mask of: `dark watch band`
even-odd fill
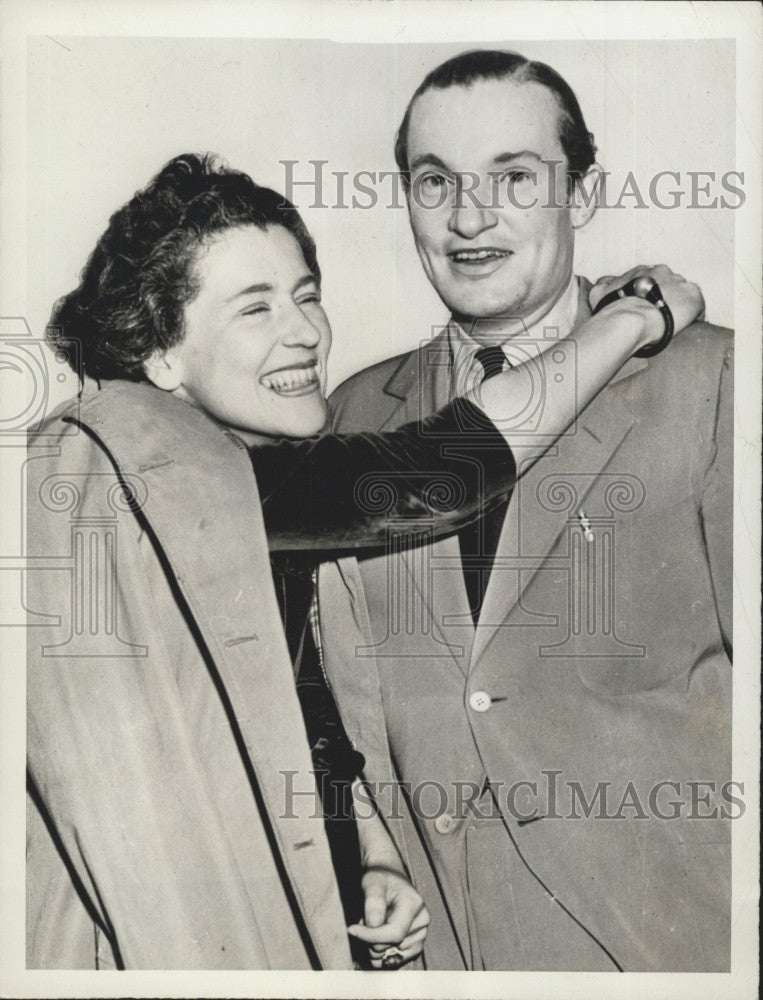
[[[648,276],[644,275],[632,279],[620,288],[613,291],[604,296],[597,305],[592,314],[595,315],[608,305],[622,298],[633,297],[644,299],[654,305],[662,313],[665,329],[662,338],[655,343],[648,345],[634,354],[634,357],[651,357],[659,353],[666,348],[672,339],[675,331],[675,322],[671,311],[664,299],[656,281]]]

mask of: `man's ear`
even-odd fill
[[[570,212],[573,229],[580,229],[586,226],[596,212],[599,193],[599,187],[604,173],[602,167],[595,162],[582,177],[575,181],[573,190],[570,199]]]
[[[175,391],[181,386],[183,377],[182,365],[173,348],[161,349],[157,348],[152,353],[143,363],[144,372],[149,380],[157,387],[166,391]]]

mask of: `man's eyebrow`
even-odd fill
[[[506,152],[498,154],[493,158],[493,162],[497,164],[502,164],[510,162],[517,159],[530,158],[534,159],[540,162],[542,158],[540,154],[534,151],[525,149],[517,152]]]
[[[536,160],[540,162],[542,158],[540,154],[532,150],[525,149],[517,152],[503,152],[498,154],[494,157],[492,162],[496,164],[501,165],[511,162],[518,159],[529,158]],[[437,167],[449,174],[453,172],[436,154],[426,153],[414,159],[411,163],[409,169],[412,171],[425,164]]]
[[[431,153],[427,153],[417,157],[410,163],[409,170],[412,171],[424,164],[426,164],[440,168],[447,173],[451,173],[450,168],[437,156]]]

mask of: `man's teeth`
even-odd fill
[[[455,252],[451,254],[452,259],[457,262],[479,261],[507,256],[509,251],[489,250],[466,250]]]
[[[299,389],[317,383],[318,379],[315,367],[308,368],[287,369],[271,373],[261,378],[261,384],[268,389],[278,391],[286,391]]]

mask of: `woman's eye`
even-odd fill
[[[269,307],[263,303],[259,303],[248,307],[242,311],[242,315],[248,316],[269,311]]]
[[[311,292],[301,297],[298,301],[300,305],[313,303],[320,304],[321,300],[321,296],[319,292]]]

